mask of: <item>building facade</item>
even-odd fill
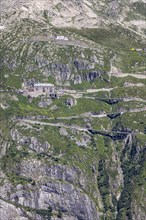
[[[56,40],[63,40],[68,41],[68,38],[64,36],[58,36],[57,35]]]
[[[53,84],[49,83],[37,83],[35,84],[34,85],[34,92],[38,92],[51,94],[55,94],[55,88]]]

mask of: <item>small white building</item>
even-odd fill
[[[68,41],[68,38],[64,36],[58,36],[57,35],[56,40],[63,40]]]
[[[136,51],[142,51],[142,48],[136,48]]]
[[[38,83],[34,84],[34,91],[39,92],[47,93],[51,94],[55,94],[55,86],[53,84],[49,83]]]

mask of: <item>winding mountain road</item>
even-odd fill
[[[139,74],[127,73],[123,73],[117,72],[119,73],[112,73],[112,76],[121,78],[129,76],[131,76],[138,79],[146,79],[146,74]]]
[[[61,127],[69,129],[76,129],[74,130],[89,132],[91,130],[94,132],[103,132],[107,133],[122,134],[128,134],[131,132],[127,131],[115,131],[107,130],[103,130],[90,129],[85,127],[81,127],[76,125],[66,125],[62,123],[50,123],[37,121],[27,120],[23,120],[23,122],[30,124],[39,125],[43,125],[41,126],[45,125],[55,127]]]

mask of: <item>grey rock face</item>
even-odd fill
[[[65,104],[71,107],[75,106],[77,104],[77,100],[70,98],[68,98],[65,102]]]
[[[73,167],[69,168],[69,167],[64,165],[64,166],[60,164],[50,166],[46,165],[41,162],[33,160],[26,161],[24,160],[21,164],[20,170],[20,174],[28,178],[32,178],[32,179],[36,180],[39,178],[44,178],[55,180],[68,182],[74,185],[78,185],[82,188],[84,189],[86,186],[85,180],[83,177],[83,173],[78,169]]]
[[[80,75],[76,75],[74,79],[74,84],[76,85],[77,84],[81,84],[82,82],[81,76]]]
[[[44,152],[48,152],[46,151],[50,148],[50,144],[47,142],[43,143],[43,144],[38,141],[35,137],[32,137],[30,141],[29,148],[39,153]]]
[[[50,68],[54,73],[56,76],[58,81],[59,80],[63,81],[65,80],[69,80],[71,73],[71,71],[68,65],[69,64],[60,64],[54,63],[56,64],[52,64],[51,63]],[[56,73],[58,74],[55,74]]]
[[[40,194],[40,199],[38,202],[39,205],[42,205],[45,201],[45,204],[50,197],[49,195],[51,191],[51,194],[52,192],[54,196],[50,196],[52,197],[50,203],[53,207],[56,198],[59,203],[60,208],[63,213],[65,212],[69,212],[70,213],[74,216],[81,220],[86,220],[93,219],[98,220],[99,218],[98,214],[93,204],[89,198],[86,194],[83,195],[80,191],[79,189],[75,189],[72,185],[65,184],[61,184],[61,186],[59,183],[53,184],[55,183],[50,183],[46,185],[48,186],[42,186],[42,188]],[[61,193],[63,196],[64,194],[64,198],[62,201],[62,198]],[[48,195],[45,194],[49,193],[48,194]],[[55,196],[54,194],[55,191]]]
[[[120,13],[120,9],[121,10],[119,2],[116,0],[112,0],[114,1],[111,1],[105,11],[108,16],[114,18],[112,17],[117,18],[118,18]]]
[[[1,216],[3,220],[10,220],[8,219],[15,220],[28,220],[28,219],[20,208],[17,208],[13,205],[2,200],[0,200],[0,216]]]
[[[76,143],[78,146],[85,146],[83,147],[89,146],[87,145],[91,143],[91,137],[89,135],[85,135],[85,133],[82,138],[80,139],[82,140],[77,140]]]
[[[77,70],[85,70],[94,69],[94,63],[92,63],[92,64],[87,61],[81,60],[75,60],[74,62],[74,66],[75,66]]]
[[[53,210],[54,210],[58,211],[56,209],[57,206],[63,214],[68,215],[74,217],[73,219],[88,220],[99,220],[99,217],[95,207],[93,203],[86,194],[82,193],[84,192],[77,188],[76,189],[73,185],[66,183],[48,181],[45,185],[42,184],[39,188],[34,190],[36,191],[32,191],[30,187],[29,192],[24,189],[17,191],[10,196],[10,200],[23,206],[29,207],[33,209],[46,209],[47,211],[48,206],[51,206]]]
[[[17,81],[25,87],[32,88],[35,82],[51,82],[59,88],[69,89],[80,88],[75,94],[68,93],[58,100],[51,100],[47,96],[40,99],[28,97],[27,105],[25,98],[18,94],[18,100],[14,96],[10,98],[4,93],[2,105],[2,127],[0,151],[3,171],[0,170],[0,214],[1,220],[50,220],[45,216],[41,216],[52,206],[52,215],[51,220],[98,220],[103,218],[112,219],[111,214],[116,213],[118,207],[122,206],[124,201],[117,203],[124,191],[129,191],[125,207],[121,207],[121,212],[126,215],[119,218],[125,220],[130,210],[133,220],[145,220],[144,201],[145,188],[141,187],[143,174],[139,174],[143,168],[144,152],[140,153],[144,140],[144,133],[143,111],[134,124],[132,129],[137,127],[138,140],[132,144],[131,137],[127,141],[130,145],[125,144],[126,135],[110,135],[111,142],[104,138],[102,134],[94,133],[95,128],[106,131],[112,129],[116,122],[125,123],[130,125],[132,113],[130,107],[136,105],[132,102],[129,107],[123,103],[119,105],[118,95],[123,96],[122,91],[129,96],[128,88],[137,84],[128,83],[139,81],[128,75],[125,92],[122,87],[125,77],[118,82],[118,75],[133,72],[142,73],[145,62],[141,59],[140,72],[136,61],[143,53],[136,56],[136,52],[128,50],[133,46],[137,47],[140,42],[145,40],[145,21],[145,0],[71,0],[0,0],[0,17],[2,13],[0,28],[0,37],[2,44],[0,44],[2,59],[0,63],[0,69],[2,66],[2,85],[14,88],[18,87]],[[85,108],[80,103],[82,98],[87,98],[90,84],[93,92],[98,88],[104,91],[91,94],[93,101],[90,111],[90,101],[86,99]],[[97,114],[106,114],[117,111],[122,111],[121,117],[111,122],[110,118],[116,118],[116,113],[108,118],[99,118]],[[35,121],[44,121],[43,113],[49,117],[52,124],[58,122],[55,126],[43,124]],[[68,128],[73,123],[82,126],[93,132],[79,131],[74,128]],[[62,34],[68,37],[68,42],[60,42],[55,39],[55,35]],[[105,166],[99,180],[99,160],[105,160]],[[98,100],[105,102],[104,98],[110,98],[104,103],[93,100],[96,95],[103,98]],[[137,95],[144,92],[138,87]],[[102,85],[102,79],[107,83],[107,87]],[[64,101],[65,96],[67,106],[61,106]],[[86,107],[91,113],[84,114]],[[57,216],[58,211],[62,212],[62,217]],[[114,131],[124,131],[115,127]],[[73,86],[73,84],[83,84],[82,86]],[[142,100],[136,104],[144,105]],[[118,56],[114,59],[112,58],[114,53]],[[132,149],[133,144],[140,145]],[[140,202],[136,195],[140,195]],[[135,54],[132,60],[130,62],[133,53]],[[119,93],[115,86],[120,88]],[[135,94],[134,87],[131,92]],[[15,90],[10,93],[20,92]],[[117,80],[114,76],[117,72]],[[37,215],[37,211],[43,212]],[[14,116],[11,121],[11,114]],[[124,185],[127,180],[128,185]],[[37,116],[30,115],[42,114]],[[97,80],[101,82],[100,86]],[[139,177],[140,181],[136,182]],[[128,59],[127,53],[130,55]],[[81,117],[81,121],[77,120]],[[127,57],[129,62],[126,62]]]
[[[45,108],[51,105],[52,103],[51,99],[43,99],[43,97],[39,103],[38,101],[38,106],[42,108]]]
[[[102,71],[95,71],[87,73],[84,77],[83,75],[84,79],[84,80],[89,81],[89,82],[101,77],[102,74],[103,76],[104,72]]]
[[[40,142],[37,138],[34,137],[24,136],[17,131],[18,130],[13,130],[12,132],[11,130],[11,135],[13,140],[17,141],[17,143],[23,146],[28,146],[28,148],[38,153],[40,153],[47,152],[50,147],[50,144],[47,142],[43,142],[45,143]]]
[[[5,207],[13,210],[10,216],[3,211],[4,218],[8,220],[14,219],[13,215],[18,216],[18,220],[24,220],[20,217],[26,217],[23,219],[27,220],[27,216],[33,216],[33,211],[30,213],[26,216],[23,211],[26,206],[34,210],[47,210],[50,206],[55,214],[59,209],[62,214],[62,219],[66,220],[70,219],[74,220],[78,219],[83,220],[99,220],[99,216],[95,205],[86,193],[80,188],[85,188],[85,184],[86,185],[83,173],[79,169],[72,167],[71,168],[59,164],[50,166],[44,164],[39,161],[34,160],[28,161],[24,160],[20,165],[19,170],[19,175],[28,179],[31,177],[34,181],[33,185],[29,183],[25,185],[20,184],[15,187],[11,186],[7,192],[10,191],[5,195],[5,199],[24,208],[20,209],[16,208],[15,206],[9,207],[8,203],[4,204]],[[42,220],[41,216],[35,216],[34,220],[35,219]],[[5,183],[4,188],[9,185],[9,183]],[[58,218],[52,217],[53,220]]]
[[[67,133],[66,129],[62,128],[61,127],[59,133],[64,136],[68,136],[68,131]]]

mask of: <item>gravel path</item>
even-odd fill
[[[112,73],[112,76],[123,78],[124,77],[131,76],[135,78],[142,79],[146,79],[146,73],[145,75],[143,74],[138,74],[124,73]]]

